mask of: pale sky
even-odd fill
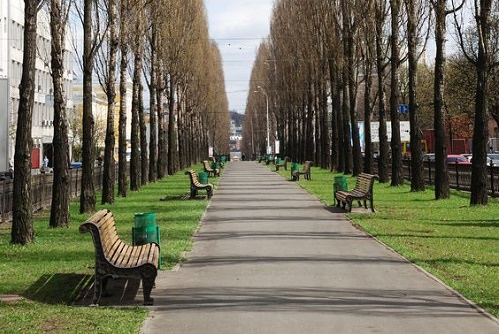
[[[209,34],[218,44],[222,57],[226,90],[229,103],[229,110],[244,113],[249,86],[249,81],[258,46],[262,40],[268,37],[269,33],[270,19],[274,0],[205,0],[209,25]]]

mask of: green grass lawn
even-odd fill
[[[495,316],[499,317],[499,202],[495,199],[490,199],[488,206],[469,207],[469,193],[452,191],[451,199],[435,201],[433,188],[428,187],[425,192],[411,192],[409,183],[399,187],[391,187],[387,184],[381,184],[376,181],[374,185],[374,200],[375,214],[357,213],[347,214],[354,223],[414,263],[422,267],[471,300]],[[333,190],[334,176],[343,175],[313,167],[311,182],[300,178],[299,185],[317,197],[327,205],[334,205]],[[355,184],[355,179],[347,175],[347,182],[350,190]],[[290,178],[290,171],[279,170],[280,175]]]
[[[0,224],[0,295],[21,295],[22,300],[14,302],[0,302],[0,332],[5,333],[138,333],[141,325],[147,314],[147,309],[142,307],[124,308],[95,308],[70,306],[81,290],[93,278],[94,250],[90,233],[82,234],[78,232],[79,225],[88,218],[89,214],[80,215],[76,201],[71,206],[71,223],[69,228],[53,229],[49,227],[48,213],[41,213],[34,218],[35,242],[27,246],[15,246],[10,244],[10,224]],[[161,232],[161,246],[162,270],[167,270],[183,260],[183,253],[191,249],[193,233],[197,227],[208,203],[206,199],[189,200],[182,198],[189,194],[189,177],[181,172],[153,184],[146,185],[138,192],[129,192],[127,198],[116,198],[115,205],[97,206],[97,210],[105,207],[110,209],[115,216],[118,233],[123,240],[131,244],[131,230],[134,225],[134,214],[144,212],[154,212]],[[218,184],[218,179],[209,178],[210,183]],[[194,169],[198,171],[202,170],[202,165],[196,165]],[[100,203],[100,193],[97,202]]]

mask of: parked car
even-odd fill
[[[472,154],[463,154],[463,157],[464,155],[471,164],[472,157]]]
[[[495,166],[495,167],[499,166],[499,154],[495,153],[487,154],[487,162],[486,162],[488,166]],[[468,160],[469,158],[470,164],[472,161],[472,156],[470,153]]]
[[[490,166],[499,166],[499,154],[493,153],[489,154],[487,154],[487,164]]]
[[[471,164],[465,156],[461,154],[456,154],[458,155],[447,155],[447,159],[446,159],[448,164],[463,164],[467,165]]]

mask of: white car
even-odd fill
[[[499,166],[499,154],[487,154],[487,164],[490,166]]]
[[[423,159],[423,161],[428,162],[435,162],[435,154],[433,153],[426,153],[428,154],[424,154]]]

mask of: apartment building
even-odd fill
[[[0,171],[6,171],[13,162],[20,92],[18,88],[21,80],[22,70],[23,52],[24,0],[1,0],[0,5],[0,57]],[[52,79],[50,73],[50,59],[51,41],[49,24],[50,20],[49,13],[43,9],[38,13],[37,46],[37,54],[35,80],[36,84],[35,97],[35,104],[33,112],[32,127],[33,148],[32,155],[32,166],[34,170],[41,167],[45,156],[47,156],[50,167],[52,163],[53,119],[53,92]],[[67,95],[67,110],[73,110],[72,91],[73,69],[74,60],[71,44],[67,41],[64,64],[65,70],[65,81],[64,88]]]

